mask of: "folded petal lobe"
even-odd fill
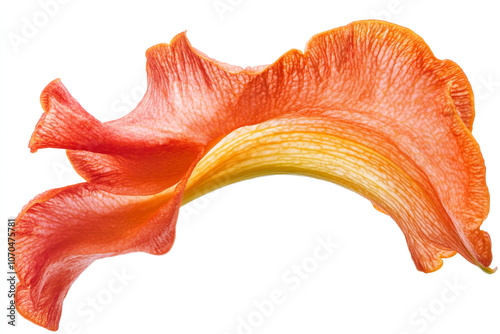
[[[94,261],[101,258],[139,251],[155,254],[165,254],[172,247],[175,236],[175,225],[185,186],[194,164],[180,183],[174,187],[162,193],[150,196],[129,196],[117,195],[102,191],[87,182],[48,191],[34,198],[23,210],[16,220],[17,231],[16,248],[16,268],[20,282],[17,287],[16,296],[16,306],[20,313],[32,321],[51,330],[56,330],[60,319],[63,300],[75,279]]]
[[[55,80],[42,91],[41,100],[45,112],[37,125],[30,142],[30,148],[34,151],[40,148],[51,147],[68,149],[68,156],[76,171],[85,179],[100,189],[117,194],[134,195],[148,195],[160,192],[179,182],[198,155],[204,151],[205,146],[184,135],[164,131],[152,130],[142,126],[118,126],[111,123],[102,123],[85,111],[81,106],[69,93],[60,80]]]

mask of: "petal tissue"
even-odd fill
[[[309,176],[334,182],[367,198],[379,210],[389,215],[404,233],[412,260],[419,271],[431,272],[441,268],[443,259],[458,254],[488,273],[492,258],[490,237],[479,228],[489,212],[489,195],[485,180],[485,165],[478,145],[471,133],[474,117],[473,91],[463,71],[453,61],[436,59],[423,40],[409,29],[381,21],[359,21],[313,36],[303,51],[292,49],[268,66],[242,68],[215,61],[191,46],[183,32],[167,44],[156,45],[147,50],[147,92],[136,108],[124,117],[110,122],[100,122],[85,110],[58,79],[51,82],[41,93],[42,115],[28,144],[32,152],[48,147],[65,149],[74,168],[87,182],[47,191],[35,197],[22,210],[16,220],[17,233],[16,268],[19,278],[16,297],[17,310],[28,320],[52,330],[58,329],[63,301],[70,287],[84,269],[97,259],[138,251],[162,255],[170,250],[175,238],[175,228],[180,206],[218,187],[263,175],[289,173]]]

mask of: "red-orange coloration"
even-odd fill
[[[405,235],[412,258],[418,270],[432,272],[442,267],[442,259],[458,253],[488,273],[492,259],[490,237],[479,227],[489,212],[489,195],[485,180],[485,166],[479,147],[471,133],[474,116],[473,94],[466,76],[454,62],[436,59],[422,39],[406,28],[380,21],[361,21],[313,36],[304,51],[290,50],[271,65],[245,69],[217,62],[192,47],[183,32],[167,44],[156,45],[147,51],[148,88],[144,98],[132,112],[118,120],[103,123],[88,114],[57,79],[42,91],[41,102],[44,112],[28,145],[32,151],[49,147],[65,149],[74,168],[87,182],[48,191],[36,197],[24,207],[16,220],[17,232],[16,267],[19,278],[16,297],[16,307],[24,317],[51,330],[57,330],[64,298],[71,285],[85,268],[97,259],[137,251],[159,254],[169,252],[174,240],[177,215],[182,204],[218,187],[261,175],[281,173],[302,174],[335,182],[368,198],[376,208],[392,217]]]

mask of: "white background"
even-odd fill
[[[85,271],[71,288],[65,301],[59,332],[64,333],[234,333],[462,333],[498,331],[498,315],[500,311],[500,274],[486,275],[458,255],[446,260],[440,271],[430,274],[419,273],[413,265],[402,233],[390,218],[374,210],[368,201],[334,184],[296,176],[271,176],[232,185],[183,208],[179,219],[177,239],[171,252],[163,256],[132,254],[98,261]],[[42,1],[1,1],[0,75],[1,197],[1,251],[6,253],[5,235],[7,218],[16,216],[23,205],[41,191],[81,181],[69,167],[63,151],[48,149],[30,155],[27,145],[34,127],[42,112],[39,102],[40,91],[52,80],[59,77],[77,100],[92,114],[102,121],[114,119],[131,110],[141,97],[145,75],[145,50],[155,44],[169,41],[176,34],[185,30],[193,46],[217,60],[241,66],[269,64],[292,47],[302,49],[312,35],[359,19],[380,18],[406,26],[424,38],[438,58],[454,60],[464,69],[475,91],[477,115],[473,133],[481,147],[487,165],[487,180],[491,194],[491,212],[483,227],[493,238],[494,267],[500,264],[500,162],[497,145],[500,141],[500,81],[499,4],[495,1],[429,1],[421,0],[309,1],[220,0],[230,8],[221,15],[214,7],[214,0],[166,1],[99,1],[66,0],[45,23]],[[317,238],[325,240],[329,238],[339,243],[338,249],[305,278],[297,290],[284,279],[293,264],[307,263],[318,244]],[[5,279],[0,279],[1,333],[49,333],[18,315],[16,328],[6,325],[7,288]],[[284,302],[276,306],[273,313],[258,317],[256,303],[268,299],[275,288],[285,294]],[[21,35],[26,21],[38,23],[37,31],[15,48],[7,36]],[[108,286],[117,271],[131,276],[119,293],[110,293]],[[89,298],[96,298],[102,309],[90,315]],[[249,318],[254,325],[239,329]],[[460,285],[456,291],[448,289],[450,284]]]

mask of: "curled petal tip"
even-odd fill
[[[491,268],[488,266],[484,266],[478,263],[477,262],[477,266],[484,272],[488,274],[493,274],[497,271],[498,267],[492,268]]]
[[[497,271],[498,267],[496,267],[493,269],[492,269],[488,267],[484,267],[480,268],[486,273],[489,274],[493,274]]]

